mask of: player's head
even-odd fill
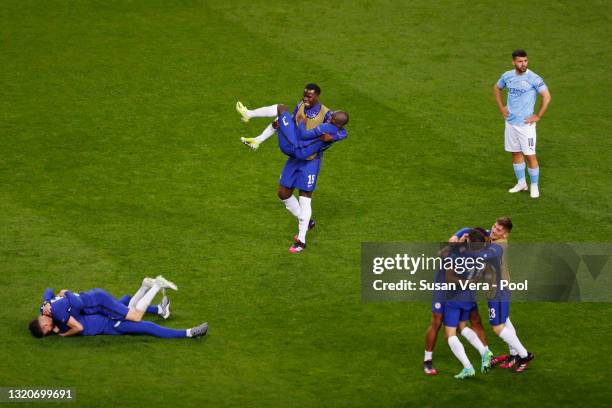
[[[468,233],[467,239],[470,244],[470,249],[481,249],[483,246],[487,239],[486,233],[482,231],[485,231],[481,227],[477,227],[470,230]]]
[[[516,49],[512,54],[512,62],[515,68],[518,72],[526,72],[528,64],[528,60],[526,51],[522,49]]]
[[[349,118],[349,114],[343,111],[335,111],[332,115],[331,120],[330,118],[330,123],[340,128],[343,128],[347,123],[348,125]]]
[[[506,239],[512,230],[513,226],[511,219],[508,217],[499,217],[496,221],[491,228],[490,238],[493,240]]]
[[[319,102],[319,98],[321,91],[320,87],[314,83],[310,83],[305,86],[302,100],[306,108],[308,108],[315,105]]]
[[[43,315],[40,315],[35,319],[30,322],[29,327],[30,331],[34,337],[41,338],[51,333],[54,327],[53,321],[51,317]]]

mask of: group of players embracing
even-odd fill
[[[523,372],[534,357],[522,344],[510,319],[510,292],[502,287],[500,280],[510,281],[506,255],[508,239],[513,227],[509,217],[499,217],[489,231],[481,227],[460,229],[448,239],[448,245],[443,251],[443,257],[479,258],[485,261],[484,268],[467,273],[457,274],[451,269],[441,269],[436,272],[436,282],[456,282],[461,279],[477,282],[481,280],[491,283],[491,289],[487,294],[488,302],[489,322],[494,333],[508,345],[510,353],[495,357],[489,347],[478,310],[475,291],[468,288],[451,291],[434,291],[432,306],[432,319],[425,336],[425,353],[423,367],[426,375],[436,375],[437,371],[433,365],[433,352],[440,327],[444,324],[446,337],[451,350],[464,367],[454,378],[463,379],[475,376],[475,371],[457,334],[458,332],[481,354],[481,371],[484,375],[494,366],[511,369],[518,373]]]

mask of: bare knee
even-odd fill
[[[139,322],[143,319],[144,315],[144,313],[146,312],[131,308],[128,312],[126,316],[126,320],[137,322]]]
[[[492,329],[495,334],[499,336],[505,327],[505,325],[503,324],[495,326],[493,326]]]
[[[527,155],[529,156],[525,156],[527,160],[528,166],[530,168],[534,168],[538,167],[538,163],[536,155]]]
[[[293,193],[293,189],[289,189],[283,186],[279,186],[277,193],[279,199],[284,200],[290,198]]]

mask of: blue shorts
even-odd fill
[[[286,155],[293,156],[295,149],[298,145],[299,142],[296,133],[296,125],[289,112],[285,112],[278,117],[279,128],[277,129],[278,137],[278,141],[280,150]]]
[[[106,316],[112,319],[124,320],[129,312],[129,308],[120,302],[107,292],[101,289],[93,289],[89,291],[81,293],[81,298],[84,306],[81,313],[90,315],[99,314]]]
[[[510,302],[506,300],[506,301],[488,301],[489,317],[489,321],[492,326],[496,326],[505,323],[509,316]]]
[[[444,325],[447,327],[457,327],[460,322],[464,321],[468,321],[471,311],[478,307],[476,302],[451,302],[453,301],[444,303]]]
[[[283,186],[290,189],[297,188],[302,191],[309,191],[311,192],[315,190],[322,159],[318,158],[311,160],[300,160],[290,157],[287,161],[282,171],[279,183]]]
[[[443,301],[444,297],[443,292],[436,291],[434,294],[432,301],[432,307],[431,309],[432,313],[437,313],[443,315],[444,315],[444,306],[445,302]]]

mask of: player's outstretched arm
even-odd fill
[[[52,288],[46,288],[43,294],[43,303],[48,302],[55,296]]]

